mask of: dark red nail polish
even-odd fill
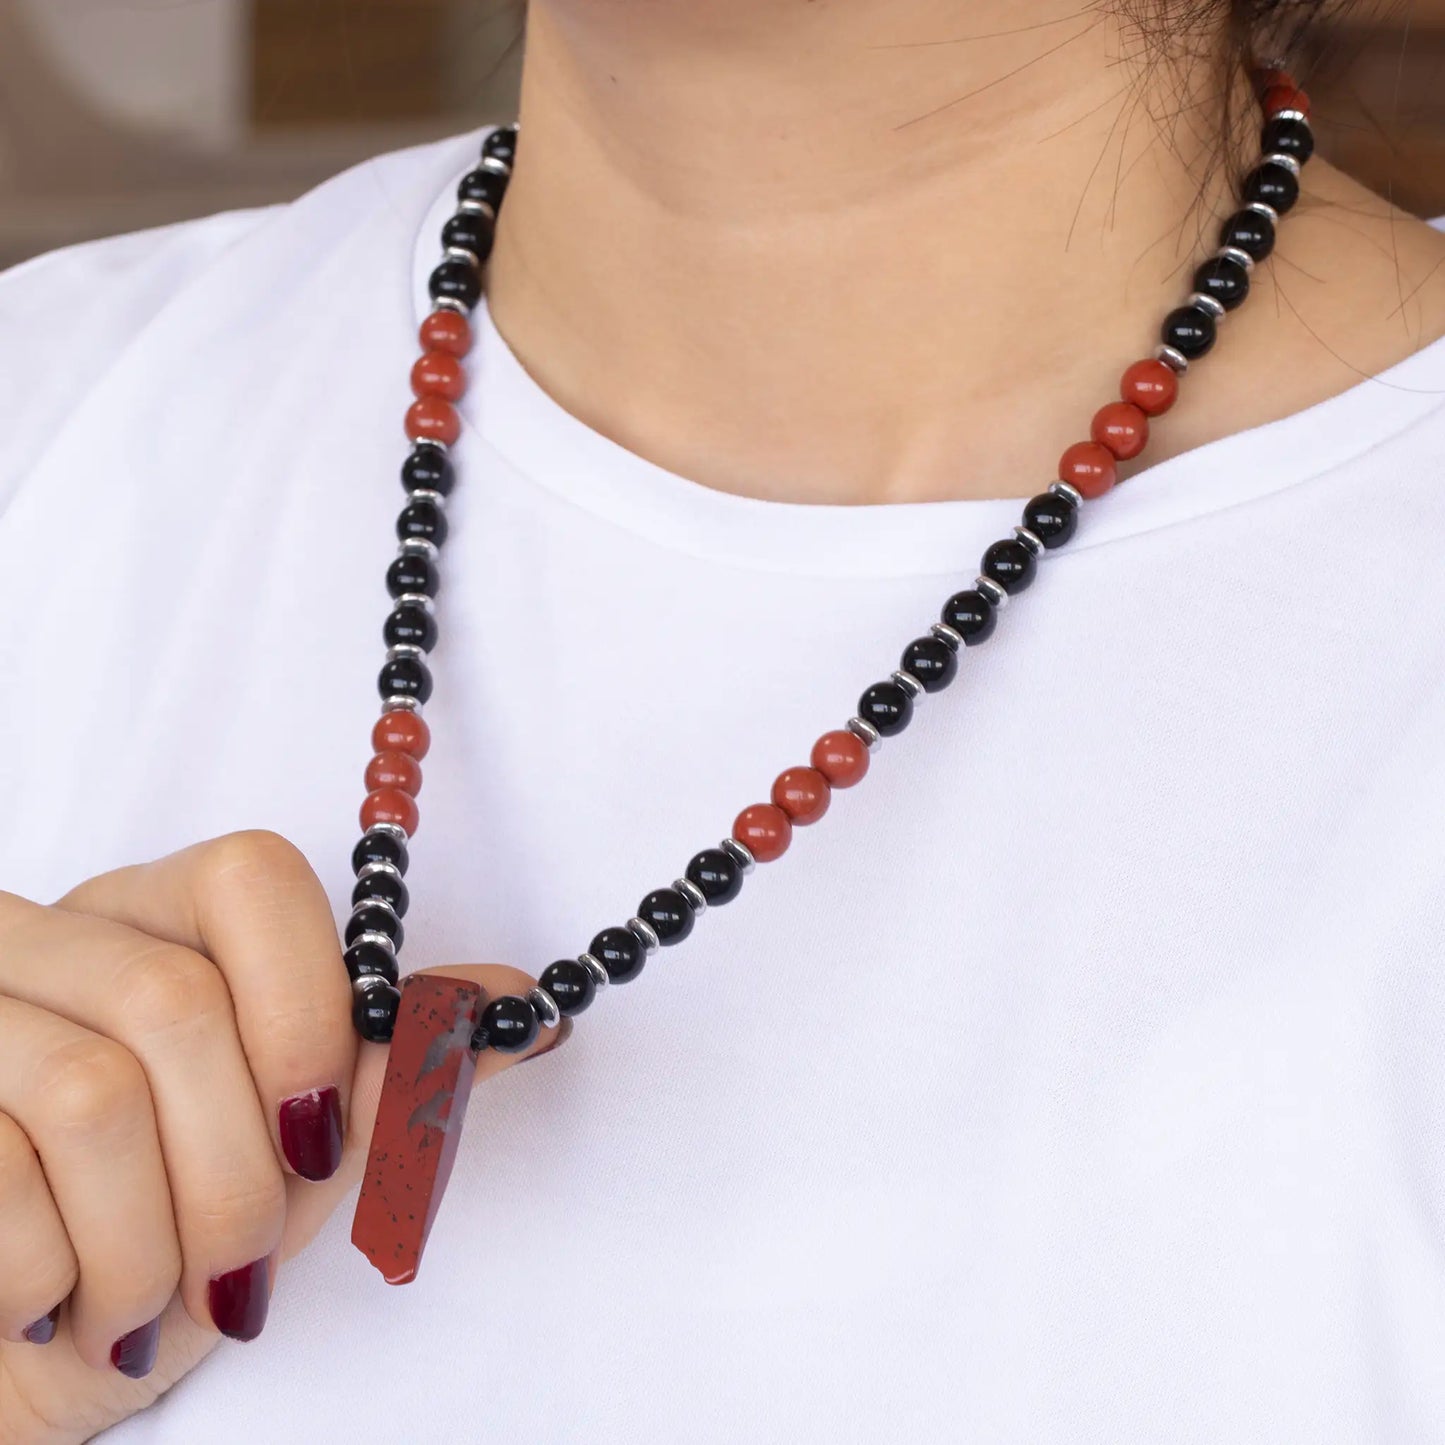
[[[285,1099],[279,1107],[279,1136],[286,1159],[299,1176],[314,1181],[327,1179],[336,1172],[341,1160],[343,1134],[340,1097],[337,1087],[328,1087]]]
[[[269,1301],[268,1260],[264,1257],[243,1267],[211,1279],[208,1288],[208,1302],[213,1321],[218,1329],[230,1338],[247,1341],[259,1336],[266,1320]]]
[[[138,1379],[145,1377],[153,1368],[157,1357],[161,1319],[157,1318],[124,1335],[113,1344],[110,1355],[112,1365],[129,1378]]]
[[[49,1343],[54,1337],[57,1331],[61,1305],[57,1304],[48,1314],[42,1317],[25,1329],[24,1338],[27,1342],[38,1345]]]

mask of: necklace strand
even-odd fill
[[[1219,324],[1249,295],[1252,269],[1272,253],[1278,221],[1298,200],[1300,170],[1314,152],[1308,98],[1281,67],[1256,70],[1253,80],[1264,117],[1261,158],[1242,180],[1240,208],[1223,223],[1218,249],[1197,268],[1187,301],[1167,315],[1155,353],[1124,371],[1119,398],[1093,417],[1089,438],[1064,451],[1056,480],[1026,503],[1014,534],[987,547],[974,585],[951,596],[928,632],[907,645],[897,669],[862,692],[855,717],[817,739],[808,766],[788,767],[775,779],[769,799],[739,812],[728,837],[692,857],[682,877],[647,894],[626,924],[601,929],[583,953],[551,963],[526,995],[503,995],[487,1003],[471,1036],[470,1049],[520,1053],[540,1032],[584,1011],[603,988],[635,979],[652,952],[684,941],[707,908],[732,902],[755,864],[774,861],[788,849],[794,828],[813,824],[828,810],[832,791],[860,783],[883,740],[904,732],[921,697],[945,689],[956,677],[961,653],[989,639],[1008,600],[1031,586],[1040,560],[1074,536],[1080,508],[1116,485],[1118,464],[1139,457],[1148,443],[1150,421],[1174,405],[1180,377],[1214,345]],[[434,308],[419,327],[423,353],[411,370],[414,399],[404,421],[412,447],[400,470],[408,500],[397,521],[399,552],[385,575],[393,606],[382,631],[388,651],[378,681],[383,713],[374,727],[361,815],[362,837],[353,851],[353,911],[345,929],[345,961],[354,993],[353,1022],[362,1039],[386,1044],[392,1038],[400,1000],[398,960],[408,905],[407,843],[420,821],[416,800],[431,736],[421,712],[433,689],[426,659],[437,639],[438,556],[447,535],[445,503],[455,484],[450,453],[462,430],[457,407],[467,384],[462,362],[472,346],[471,314],[482,296],[482,279],[517,151],[517,126],[503,126],[484,137],[479,163],[459,183],[457,208],[440,233],[443,255],[427,282]]]

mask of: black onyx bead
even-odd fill
[[[1306,121],[1295,118],[1273,117],[1264,125],[1261,142],[1264,154],[1281,154],[1290,156],[1303,166],[1314,153],[1314,139],[1311,127]]]
[[[435,597],[439,586],[439,573],[435,565],[429,558],[417,553],[407,553],[396,558],[389,566],[386,576],[387,587],[391,596],[396,597],[410,593]]]
[[[413,499],[399,514],[396,526],[397,540],[421,539],[429,541],[440,547],[444,544],[448,534],[447,522],[444,514],[435,502],[425,499]]]
[[[710,906],[716,906],[734,900],[740,892],[743,878],[742,869],[732,856],[720,848],[709,848],[698,852],[688,864],[685,875],[701,892]]]
[[[994,581],[1011,596],[1026,589],[1034,579],[1037,568],[1036,560],[1031,550],[1022,542],[1013,538],[1006,538],[993,543],[984,553],[980,569],[982,575]]]
[[[379,899],[387,903],[398,917],[404,917],[409,907],[409,892],[403,880],[393,873],[377,872],[358,879],[353,889],[351,900],[353,907],[368,899]]]
[[[563,1017],[572,1017],[586,1010],[595,996],[596,984],[587,968],[575,959],[563,959],[553,963],[545,969],[538,980],[539,986],[551,996]]]
[[[858,706],[858,717],[869,723],[883,736],[892,736],[902,732],[912,719],[913,701],[908,691],[898,682],[890,680],[873,684],[861,695]]]
[[[1272,252],[1275,241],[1275,228],[1270,219],[1259,212],[1245,208],[1237,212],[1224,223],[1221,232],[1221,245],[1233,247],[1243,251],[1257,262],[1265,260]]]
[[[481,154],[484,159],[495,159],[511,166],[515,160],[518,133],[514,126],[503,126],[489,132],[482,143]]]
[[[387,646],[414,645],[428,652],[433,648],[437,639],[437,627],[434,617],[420,605],[409,603],[395,609],[387,617],[383,630],[383,637]]]
[[[402,484],[408,492],[424,489],[434,490],[444,496],[449,495],[454,484],[454,474],[449,458],[441,448],[432,444],[423,442],[416,444],[403,463],[401,471]]]
[[[400,991],[394,985],[379,983],[355,994],[352,1013],[354,1027],[363,1039],[377,1043],[386,1043],[391,1040],[400,999]]]
[[[348,974],[353,982],[364,976],[374,976],[382,978],[394,985],[399,977],[394,953],[377,943],[351,943],[345,951],[344,958]]]
[[[381,933],[391,938],[395,947],[399,949],[404,941],[404,929],[400,921],[390,908],[376,902],[363,905],[354,911],[347,923],[344,936],[344,943],[350,948],[362,933],[371,932]]]
[[[507,188],[508,177],[494,170],[479,167],[467,173],[458,185],[457,200],[480,202],[490,206],[494,212],[499,210]]]
[[[1250,288],[1249,274],[1243,264],[1228,256],[1217,256],[1205,262],[1195,271],[1192,289],[1219,302],[1227,311],[1235,309],[1246,299]]]
[[[609,927],[598,933],[591,942],[589,952],[602,964],[612,983],[623,983],[633,980],[642,970],[647,955],[642,942],[631,930],[623,927]]]
[[[393,865],[404,875],[408,866],[408,854],[405,842],[391,833],[378,831],[364,834],[353,850],[352,859],[353,872],[358,873],[369,863],[385,862]]]
[[[523,1051],[536,1040],[539,1030],[539,1019],[533,1006],[527,999],[514,995],[505,995],[495,999],[484,1008],[478,1032],[484,1034],[488,1045],[499,1052],[514,1053]]]
[[[1215,319],[1206,312],[1194,306],[1184,306],[1172,311],[1166,318],[1161,331],[1162,340],[1190,361],[1206,354],[1214,344],[1216,334]]]
[[[1047,491],[1030,499],[1024,508],[1023,524],[1043,542],[1046,548],[1053,549],[1063,545],[1074,536],[1077,524],[1078,508],[1068,497]]]
[[[693,910],[682,893],[670,886],[651,891],[639,905],[637,916],[652,927],[662,945],[671,945],[681,942],[691,933],[695,918]]]
[[[1284,166],[1274,162],[1264,162],[1248,174],[1242,188],[1242,197],[1246,203],[1257,202],[1268,205],[1281,215],[1289,211],[1299,198],[1299,181],[1291,171]]]
[[[481,295],[482,285],[480,271],[471,261],[458,258],[449,258],[442,261],[432,272],[428,283],[429,293],[433,301],[447,299],[459,302],[469,310],[475,306]]]
[[[378,691],[383,699],[398,696],[410,697],[423,704],[429,700],[432,692],[432,679],[428,668],[419,658],[404,656],[386,662],[378,675]]]
[[[473,254],[479,263],[485,263],[489,258],[493,247],[495,231],[495,221],[484,213],[464,211],[450,217],[444,225],[441,235],[442,246],[446,248],[460,248]]]
[[[996,629],[997,611],[987,598],[977,590],[969,589],[956,594],[948,600],[941,613],[941,620],[961,635],[967,645],[975,645],[986,640]]]
[[[902,656],[901,669],[917,679],[927,692],[934,693],[946,688],[957,676],[958,664],[955,649],[937,637],[931,635],[917,639],[908,645]]]

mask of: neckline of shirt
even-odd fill
[[[836,577],[957,576],[973,565],[987,543],[1008,533],[1021,516],[1023,499],[1014,497],[869,504],[794,503],[753,498],[708,487],[650,462],[590,427],[554,400],[526,370],[497,328],[483,299],[472,315],[476,341],[467,365],[470,387],[460,408],[465,432],[456,449],[459,472],[487,471],[479,440],[525,481],[657,546],[747,570]],[[1080,534],[1056,560],[1133,535],[1222,511],[1326,474],[1440,407],[1445,398],[1445,341],[1441,339],[1333,398],[1281,419],[1216,440],[1148,467],[1090,506]],[[438,260],[440,227],[454,208],[455,189],[487,131],[483,128],[442,144],[438,157],[446,178],[418,225],[412,270],[416,323],[431,309],[426,280]]]

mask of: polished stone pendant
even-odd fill
[[[413,1280],[451,1171],[468,1104],[477,1056],[470,1044],[487,997],[478,984],[434,974],[412,974],[404,981],[362,1188],[353,1222],[352,1241],[392,1285]]]

